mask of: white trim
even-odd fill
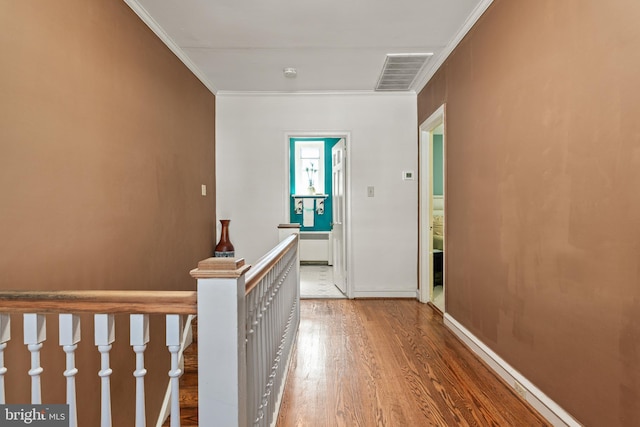
[[[197,67],[180,47],[164,30],[137,0],[123,0],[156,35],[183,63],[203,84],[208,89],[215,95],[217,94],[217,90],[213,84],[201,70]]]
[[[421,91],[450,55],[483,14],[493,2],[493,0],[481,0],[463,24],[450,42],[432,60],[428,61],[427,65],[419,74],[411,85],[411,89],[417,93]]]
[[[345,141],[345,165],[346,169],[345,178],[345,187],[346,191],[345,204],[346,202],[345,210],[346,220],[345,224],[346,254],[345,260],[346,266],[346,296],[350,299],[354,298],[354,291],[352,287],[352,256],[351,221],[351,190],[350,185],[351,181],[350,177],[351,171],[351,131],[284,131],[285,141],[285,192],[284,196],[285,222],[290,222],[290,213],[289,209],[290,205],[290,138],[343,138]]]
[[[434,128],[445,122],[445,103],[438,108],[419,126],[419,164],[418,173],[420,186],[419,203],[419,228],[418,232],[419,238],[418,258],[419,268],[419,286],[418,299],[423,303],[430,302],[432,298],[433,284],[432,232],[429,228],[432,221],[432,210],[431,206],[432,198],[431,189],[432,151],[432,136]],[[446,312],[446,283],[443,270],[443,295],[445,306],[442,311]],[[446,167],[446,154],[443,158],[443,184],[445,183]],[[444,129],[443,136],[444,147],[446,147],[446,129]],[[423,137],[425,133],[429,136],[425,142]],[[424,271],[424,265],[428,265],[428,271]],[[424,217],[428,218],[425,228]],[[445,251],[442,257],[447,256]],[[445,206],[445,217],[447,211]],[[445,228],[447,222],[445,218]],[[444,241],[446,245],[446,236]],[[445,261],[443,257],[443,265]]]
[[[416,290],[398,291],[388,290],[390,291],[357,291],[353,292],[353,296],[350,298],[415,298]]]
[[[442,122],[444,123],[445,104],[443,104],[431,114],[419,127],[421,131],[429,131],[433,129]]]
[[[345,141],[345,149],[343,162],[345,162],[346,172],[344,177],[346,193],[345,202],[346,203],[345,210],[346,221],[344,225],[345,229],[345,237],[346,241],[345,245],[346,249],[346,254],[345,261],[347,274],[345,278],[346,293],[348,298],[353,299],[355,291],[353,287],[353,264],[353,256],[351,232],[351,222],[352,218],[351,197],[352,192],[351,183],[351,133],[348,131],[344,137]]]
[[[156,35],[185,65],[214,95],[241,96],[254,96],[259,95],[270,96],[277,95],[281,96],[300,95],[356,95],[377,96],[400,95],[404,94],[415,95],[422,90],[437,71],[494,0],[482,0],[471,13],[449,43],[440,52],[427,62],[427,66],[416,76],[409,91],[390,91],[382,92],[370,90],[338,91],[312,91],[290,92],[262,91],[218,91],[214,85],[207,77],[205,73],[201,71],[182,49],[164,30],[137,0],[123,0]]]
[[[514,382],[516,381],[522,385],[526,391],[526,401],[530,404],[544,417],[554,426],[563,426],[578,427],[583,426],[579,422],[526,378],[511,366],[457,321],[450,314],[446,313],[443,315],[444,324],[490,367],[494,372],[515,389]]]
[[[408,91],[386,91],[382,92],[374,91],[313,91],[287,92],[265,91],[233,91],[221,90],[216,93],[216,96],[225,96],[242,97],[249,96],[253,97],[258,96],[278,96],[282,97],[295,96],[307,96],[311,95],[316,96],[409,96],[416,97],[416,92],[412,90]]]

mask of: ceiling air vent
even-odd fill
[[[417,54],[387,54],[386,60],[384,64],[383,69],[375,89],[377,91],[406,91],[410,90],[411,85],[419,72],[428,60],[434,54],[430,53],[421,53]]]

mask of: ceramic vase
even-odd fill
[[[230,220],[226,219],[220,220],[221,226],[221,234],[220,239],[214,250],[214,257],[227,257],[234,258],[235,254],[234,247],[229,238],[229,226]]]

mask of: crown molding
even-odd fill
[[[409,91],[399,91],[395,92],[391,91],[385,91],[383,92],[370,90],[354,91],[308,91],[292,92],[270,91],[224,91],[222,90],[217,92],[216,96],[238,97],[247,96],[263,96],[268,97],[279,96],[283,97],[302,96],[373,96],[377,97],[386,96],[399,96],[416,97],[417,93],[413,90]]]
[[[280,95],[284,96],[301,95],[374,95],[378,96],[385,95],[416,95],[420,92],[446,60],[491,4],[494,0],[481,0],[452,39],[439,54],[429,60],[425,68],[414,81],[409,91],[405,92],[348,91],[319,91],[297,92],[255,91],[244,92],[228,91],[219,91],[207,77],[190,59],[175,41],[170,37],[137,0],[123,0],[153,32],[214,95],[225,95],[229,96],[246,95],[254,96],[259,95],[267,96]]]
[[[411,89],[418,93],[422,90],[462,40],[488,8],[493,2],[493,0],[481,0],[452,39],[436,57],[432,60],[428,61],[427,66],[416,78],[413,83]]]
[[[203,84],[209,90],[215,95],[218,93],[217,89],[201,70],[196,66],[179,46],[162,28],[151,16],[141,4],[139,4],[137,0],[123,0],[156,35],[180,60]]]

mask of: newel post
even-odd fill
[[[300,224],[294,223],[286,223],[284,224],[279,224],[278,226],[279,240],[281,241],[288,237],[289,235],[296,234],[300,235]]]
[[[197,279],[198,304],[198,388],[199,402],[198,417],[201,425],[239,426],[247,426],[246,415],[246,355],[245,274],[251,266],[245,264],[244,259],[222,258],[209,258],[198,263],[198,268],[191,271],[191,275]]]

